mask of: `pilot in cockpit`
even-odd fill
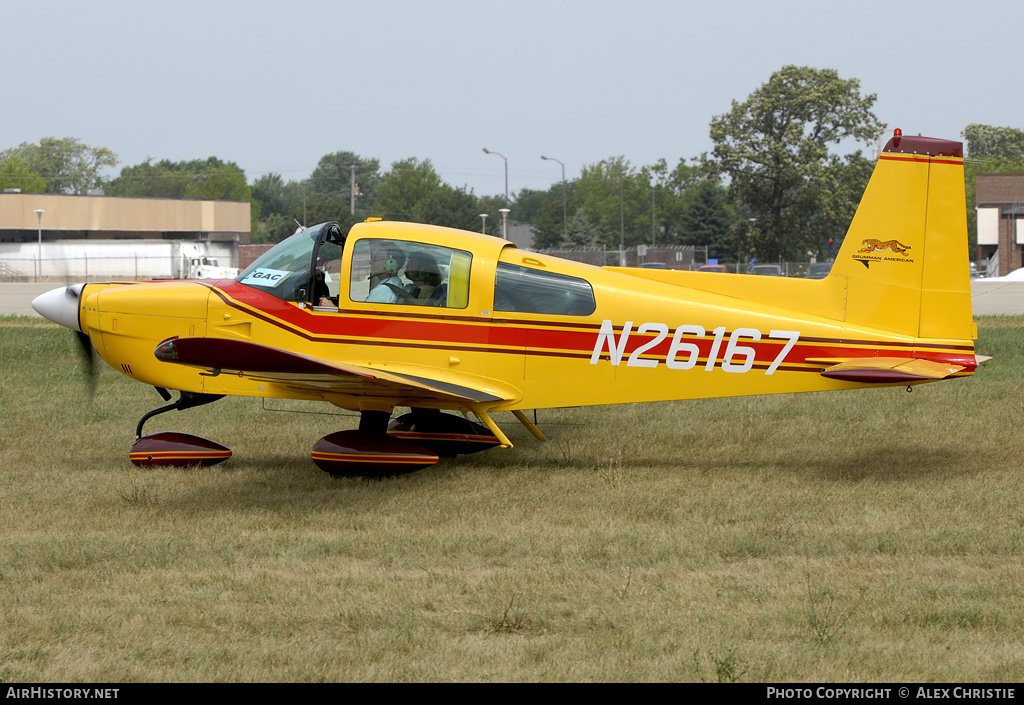
[[[370,265],[370,293],[364,301],[378,303],[397,303],[406,299],[404,285],[399,273],[405,264],[406,258],[402,249],[394,243],[386,243],[378,245],[371,250]]]

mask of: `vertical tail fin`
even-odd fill
[[[847,282],[845,322],[882,329],[910,337],[964,339],[975,337],[971,305],[962,142],[902,136],[898,130],[882,152],[832,269],[832,274]]]

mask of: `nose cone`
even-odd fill
[[[79,322],[80,296],[85,284],[81,283],[51,290],[40,295],[33,300],[31,304],[33,309],[42,316],[54,322],[73,330],[81,332],[81,327]]]

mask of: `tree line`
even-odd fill
[[[643,244],[707,246],[708,256],[728,261],[806,261],[810,256],[829,260],[839,248],[872,171],[876,153],[886,138],[885,127],[872,112],[876,94],[862,95],[858,79],[843,79],[834,70],[785,66],[745,99],[710,121],[711,151],[670,166],[663,158],[653,165],[635,166],[625,156],[613,156],[583,167],[577,177],[557,182],[545,190],[523,189],[511,195],[510,222],[531,225],[537,248],[634,246]],[[26,143],[0,152],[0,188],[34,192],[85,194],[95,189],[119,196],[246,200],[252,202],[252,242],[278,242],[302,226],[335,219],[347,226],[371,216],[440,225],[500,235],[504,195],[484,196],[444,183],[429,159],[407,158],[383,170],[378,160],[344,150],[324,155],[307,179],[286,181],[279,173],[265,174],[250,183],[239,165],[216,158],[176,162],[148,159],[108,179],[102,175],[119,162],[111,149],[89,146],[74,138],[43,138],[39,144]],[[967,208],[972,246],[975,241],[974,178],[978,172],[1024,171],[1024,132],[1013,128],[971,124],[963,132],[970,158],[966,165]]]

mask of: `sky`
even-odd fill
[[[957,140],[971,122],[1024,129],[1024,90],[1019,76],[1024,5],[1019,0],[846,2],[789,0],[628,0],[521,0],[499,3],[482,0],[290,0],[284,1],[164,0],[0,0],[0,150],[49,137],[73,137],[117,153],[119,169],[148,159],[177,161],[215,157],[240,165],[250,182],[273,171],[287,180],[306,179],[324,154],[344,151],[379,160],[383,171],[402,158],[429,159],[445,182],[486,196],[505,193],[505,160],[482,152],[485,147],[507,159],[509,192],[547,188],[561,180],[560,160],[570,181],[587,165],[621,155],[637,168],[665,159],[670,167],[710,150],[709,124],[789,64],[836,70],[842,79],[859,79],[862,94],[877,94],[873,112],[883,122],[906,133]]]

